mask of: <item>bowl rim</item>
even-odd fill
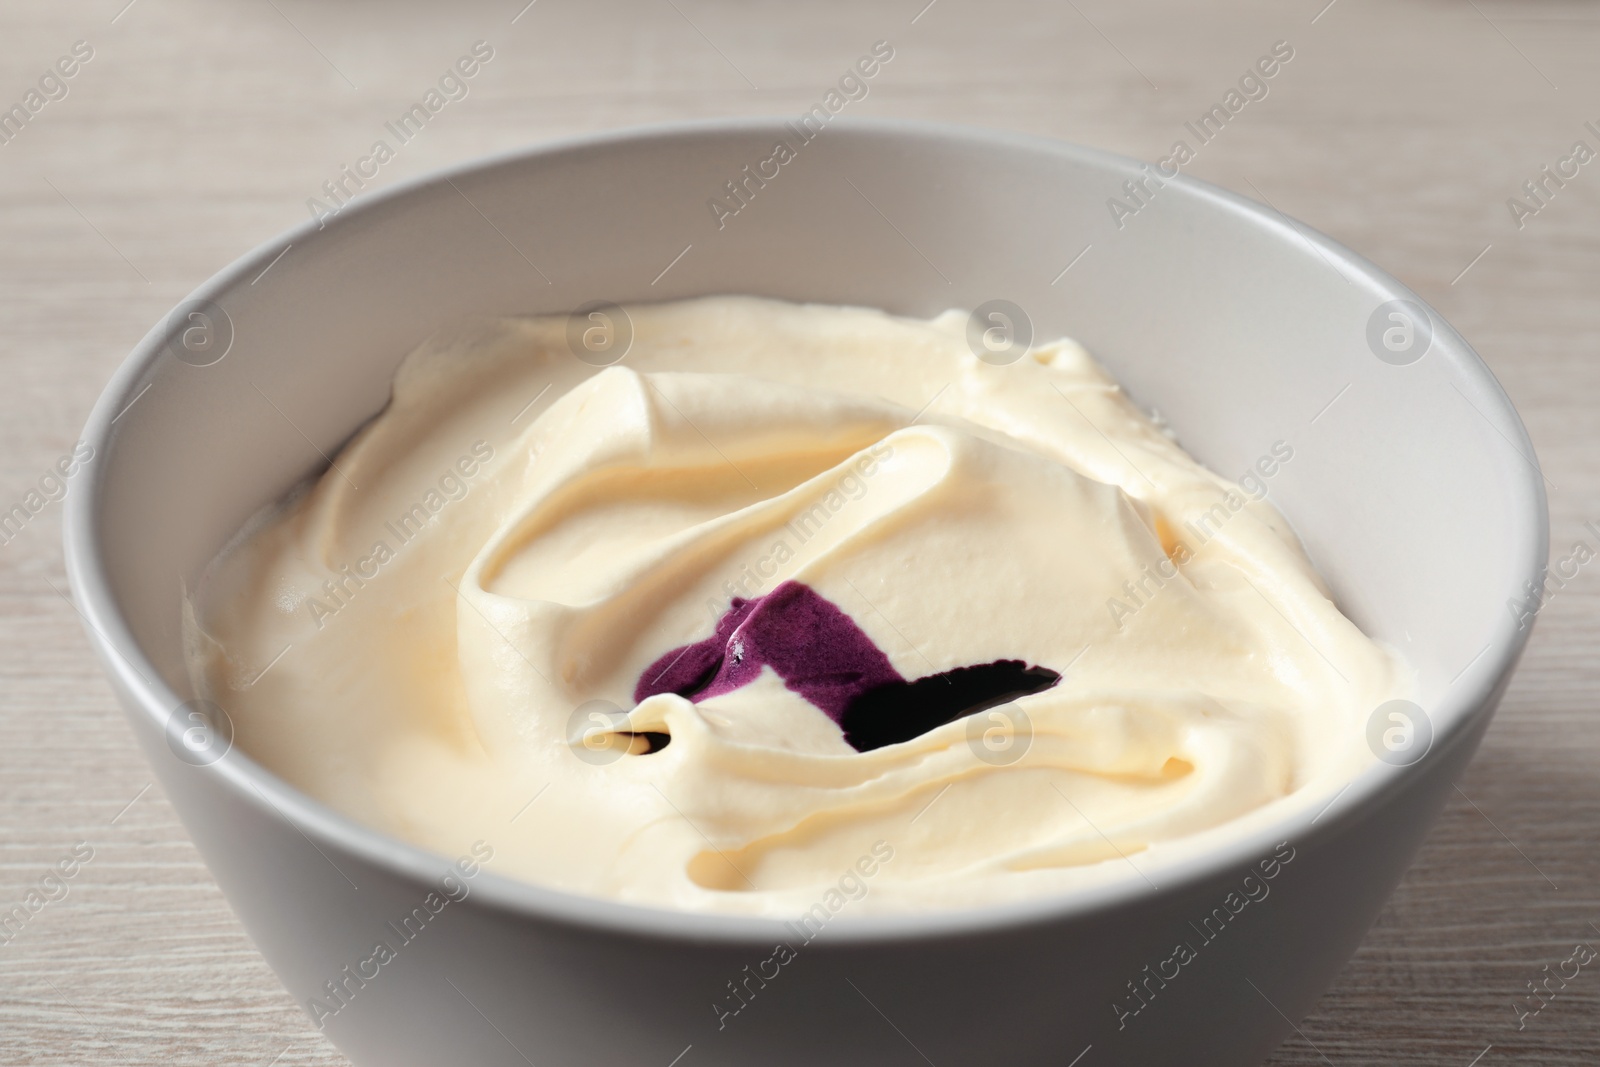
[[[1473,740],[1474,724],[1491,711],[1532,632],[1505,612],[1495,622],[1490,643],[1434,704],[1433,719],[1444,723],[1426,757],[1403,769],[1379,762],[1358,774],[1314,818],[1306,808],[1280,814],[1265,825],[1215,843],[1202,854],[1162,860],[1160,888],[1135,868],[1101,882],[999,903],[905,913],[837,916],[819,944],[844,948],[922,939],[979,936],[1042,923],[1071,921],[1180,893],[1265,857],[1279,841],[1305,845],[1335,833],[1400,793],[1431,763]],[[1271,207],[1182,173],[1174,180],[1218,210],[1297,242],[1399,299],[1415,300],[1435,318],[1435,347],[1450,364],[1452,379],[1472,384],[1505,424],[1490,423],[1527,462],[1520,481],[1509,486],[1526,508],[1516,553],[1528,580],[1539,584],[1548,561],[1549,520],[1542,472],[1522,419],[1483,360],[1428,302],[1376,266],[1327,236]],[[552,139],[451,164],[357,197],[330,219],[307,221],[260,244],[202,283],[180,303],[215,298],[259,273],[290,247],[354,223],[375,209],[462,178],[503,167],[624,146],[636,147],[713,134],[781,136],[786,117],[703,119],[631,126]],[[130,719],[142,713],[158,731],[182,701],[143,652],[115,599],[99,549],[105,461],[88,465],[85,482],[64,501],[63,542],[69,584],[91,646],[125,698],[121,703]],[[693,912],[629,903],[541,886],[482,868],[471,898],[516,917],[590,932],[671,941],[766,947],[792,933],[782,919],[758,916]],[[450,868],[451,859],[354,820],[291,786],[236,747],[206,768],[179,767],[172,771],[211,774],[243,804],[287,821],[319,849],[333,850],[424,886]],[[989,146],[1063,158],[1110,172],[1139,173],[1141,160],[1053,138],[977,126],[917,120],[843,117],[829,127],[834,139],[956,142],[977,151]],[[173,332],[168,315],[151,328],[119,366],[93,407],[81,437],[105,457],[116,445],[114,423],[158,362]],[[1346,799],[1333,818],[1316,825],[1341,799]]]

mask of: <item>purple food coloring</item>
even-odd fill
[[[666,653],[644,671],[634,691],[635,702],[669,691],[696,702],[735,690],[754,680],[769,665],[791,689],[840,724],[850,745],[862,752],[909,740],[947,722],[1056,685],[1061,676],[1053,670],[1012,659],[976,664],[907,681],[888,658],[847,613],[803,583],[788,580],[763,597],[734,598],[709,637]]]

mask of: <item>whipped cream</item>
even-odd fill
[[[1266,478],[1294,456],[1291,443],[1262,441],[1263,460],[1236,484],[1199,466],[1072,340],[1035,346],[1015,364],[992,366],[969,351],[963,312],[918,322],[871,310],[722,297],[628,308],[633,341],[620,363],[599,369],[571,354],[567,316],[491,321],[428,342],[401,365],[388,407],[354,437],[313,484],[264,515],[211,569],[189,617],[190,663],[198,686],[232,717],[236,744],[287,781],[354,818],[448,856],[487,840],[498,871],[551,887],[646,905],[790,917],[812,907],[865,855],[891,853],[852,913],[928,910],[1014,899],[1127,876],[1327,798],[1373,760],[1362,731],[1372,708],[1415,691],[1411,671],[1339,613],[1284,518],[1265,500]]]

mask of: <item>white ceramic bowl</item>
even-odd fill
[[[918,1064],[1246,1064],[1261,1061],[1313,1004],[1357,946],[1480,740],[1527,636],[1506,603],[1543,575],[1548,525],[1540,474],[1519,419],[1486,367],[1438,315],[1410,309],[1427,343],[1391,333],[1386,302],[1419,298],[1339,245],[1260,206],[1193,180],[1168,181],[1119,227],[1107,202],[1150,171],[1129,160],[1058,142],[940,125],[841,121],[806,145],[779,121],[728,121],[621,132],[539,147],[401,185],[262,247],[213,278],[139,344],[96,405],[85,434],[98,454],[66,510],[66,562],[94,646],[163,785],[249,933],[299,1003],[344,990],[325,1031],[357,1064],[843,1065]],[[1162,411],[1194,454],[1225,475],[1243,471],[1279,438],[1296,452],[1269,485],[1349,616],[1417,666],[1433,736],[1426,757],[1404,768],[1379,762],[1325,808],[1249,835],[1223,832],[1202,860],[1147,866],[1094,891],[963,912],[837,921],[721,1027],[714,1005],[792,935],[776,921],[659,912],[555,892],[485,873],[370,981],[348,973],[420,903],[450,861],[357,824],[289,788],[237,749],[209,762],[183,746],[191,693],[181,655],[180,600],[250,514],[305,477],[384,404],[395,365],[414,345],[452,319],[729,292],[875,306],[919,317],[1000,297],[1022,306],[1040,337],[1072,334],[1098,354],[1137,399]],[[1281,841],[1295,850],[1269,891],[1207,942],[1197,927]],[[731,218],[707,205],[782,140],[798,150]],[[1173,949],[1183,939],[1200,949],[1169,981]]]

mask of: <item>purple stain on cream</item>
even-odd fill
[[[634,693],[636,702],[658,693],[673,692],[697,701],[730,692],[754,680],[769,664],[788,686],[839,723],[852,700],[867,690],[904,680],[878,647],[845,612],[801,582],[783,582],[769,594],[754,599],[734,598],[710,637],[667,654],[645,671]]]
[[[841,726],[850,744],[860,752],[908,740],[949,721],[1055,685],[1061,675],[1044,667],[1030,667],[1016,659],[962,667],[908,681],[893,666],[886,655],[846,612],[802,583],[787,580],[765,596],[750,599],[734,598],[708,638],[666,653],[647,668],[634,691],[635,702],[660,693],[674,693],[696,702],[736,690],[754,680],[767,665],[793,690]]]

